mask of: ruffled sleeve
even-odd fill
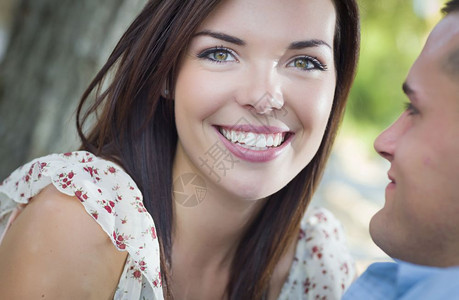
[[[355,271],[354,262],[347,247],[342,226],[332,213],[323,208],[310,207],[302,219],[300,233],[298,239],[295,256],[287,279],[281,291],[278,300],[295,299],[316,299],[339,300],[344,292],[351,283],[355,277]]]
[[[153,299],[163,299],[161,283],[159,245],[153,220],[143,205],[142,194],[132,179],[122,168],[111,162],[97,157],[87,151],[79,151],[62,154],[54,154],[36,159],[16,170],[0,186],[0,224],[6,225],[6,220],[19,204],[25,205],[47,185],[52,184],[61,192],[70,196],[76,196],[81,202],[87,212],[104,230],[118,250],[128,252],[128,257],[122,279],[115,295],[115,299],[138,299],[142,290],[150,290]]]

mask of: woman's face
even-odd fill
[[[335,90],[336,72],[334,64],[333,41],[336,16],[332,1],[316,0],[297,0],[279,1],[257,0],[232,0],[222,2],[204,21],[196,32],[181,63],[174,91],[176,122],[179,137],[175,170],[186,170],[178,165],[185,161],[196,173],[215,186],[244,199],[259,199],[270,195],[281,189],[299,173],[311,160],[316,153],[321,142],[331,110]]]

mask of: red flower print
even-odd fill
[[[123,250],[127,247],[126,246],[123,242],[123,244],[121,244],[117,247],[122,250]]]
[[[92,211],[91,214],[94,218],[95,219],[97,220],[98,218],[98,212],[94,211]]]
[[[151,227],[151,235],[153,239],[156,239],[157,236],[156,235],[155,228],[153,227]]]
[[[118,234],[118,233],[114,231],[113,233],[113,237],[117,247],[122,250],[126,249],[126,243],[125,245],[126,240],[130,239],[132,237],[121,234]]]
[[[75,195],[81,202],[85,201],[82,199],[82,192],[81,190],[77,190],[76,192],[75,190]]]
[[[135,270],[133,273],[134,278],[139,279],[141,276],[141,272],[139,270]]]
[[[313,246],[312,250],[313,254],[314,255],[315,255],[320,259],[322,258],[323,254],[321,253],[322,249],[317,246]]]
[[[162,286],[161,277],[161,272],[158,272],[158,277],[154,280],[153,281],[153,286],[155,287]]]
[[[104,207],[107,211],[108,213],[112,213],[112,209],[109,205],[105,205]]]
[[[147,212],[147,211],[142,202],[135,202],[131,204],[136,206],[134,207],[136,207],[138,212],[140,213]]]
[[[112,173],[113,175],[116,171],[116,169],[115,168],[111,166],[111,167],[108,168],[108,172]]]
[[[324,213],[320,212],[316,213],[313,215],[316,216],[320,223],[328,221],[327,220],[327,218]]]
[[[93,168],[88,166],[89,167],[84,167],[83,170],[90,174],[90,176],[94,178],[95,177],[96,180],[100,180],[100,178],[96,176],[96,178],[95,175],[98,175],[98,169]]]
[[[64,153],[63,155],[68,157],[72,156],[72,152],[66,152],[68,153]]]
[[[146,267],[146,264],[143,260],[139,262],[140,268],[141,271],[145,271]]]
[[[300,239],[300,240],[304,238],[306,235],[304,230],[300,228],[300,230],[298,239]]]
[[[69,172],[71,173],[68,173],[67,177],[70,179],[72,179],[74,177],[74,173],[73,172]]]
[[[308,277],[303,284],[304,289],[304,293],[307,294],[309,293],[311,284],[309,277]]]
[[[109,205],[113,208],[115,205],[116,204],[112,201],[109,201]]]
[[[349,267],[347,263],[343,263],[340,267],[341,272],[342,270],[347,276],[349,272]]]

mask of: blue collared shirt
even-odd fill
[[[350,287],[347,292],[343,295],[342,300],[404,300],[459,299],[459,266],[446,268],[432,267],[417,265],[401,261],[394,262],[378,263],[371,264],[368,268]]]

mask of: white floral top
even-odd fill
[[[16,170],[0,186],[0,235],[7,229],[7,222],[12,223],[20,207],[25,205],[47,185],[52,184],[61,192],[70,196],[76,196],[81,202],[88,214],[97,222],[110,238],[119,251],[128,251],[128,256],[113,299],[163,299],[160,269],[159,246],[152,217],[146,210],[142,201],[142,194],[128,174],[115,164],[84,151],[63,154],[54,154],[36,159]],[[309,208],[303,219],[294,260],[287,279],[282,288],[279,300],[295,299],[340,299],[345,289],[349,286],[355,275],[353,261],[347,249],[341,226],[329,211],[322,208]]]

